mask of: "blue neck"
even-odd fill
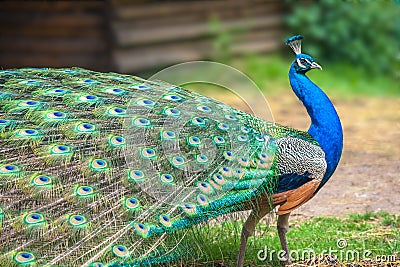
[[[337,113],[332,103],[325,93],[304,74],[297,73],[293,65],[291,66],[289,74],[290,83],[294,92],[306,108],[311,120],[311,125],[308,132],[319,144],[325,153],[325,157],[327,164],[327,170],[320,186],[320,188],[324,185],[331,176],[335,170],[341,157],[343,144],[343,135],[341,123]]]

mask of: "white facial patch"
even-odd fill
[[[297,59],[297,63],[300,67],[305,68],[306,68],[306,66],[302,64],[301,65],[300,59]]]

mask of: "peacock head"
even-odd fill
[[[295,35],[297,36],[293,36],[286,40],[286,44],[292,48],[296,55],[296,57],[292,64],[292,66],[295,70],[297,73],[301,73],[303,74],[312,69],[318,68],[318,69],[322,70],[322,68],[319,64],[315,62],[313,58],[307,54],[301,53],[301,41],[304,37],[300,35]]]

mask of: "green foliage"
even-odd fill
[[[265,57],[252,55],[250,55],[241,62],[236,62],[235,66],[236,66],[249,76],[259,87],[267,92],[267,94],[270,93],[279,88],[283,88],[287,89],[290,88],[288,76],[289,67],[293,58],[283,58],[275,56],[269,56]]]
[[[334,62],[326,61],[325,63],[318,57],[310,53],[318,63],[322,65],[324,71],[314,70],[307,73],[311,80],[323,89],[329,96],[336,97],[356,97],[360,95],[375,96],[400,96],[400,91],[399,82],[393,77],[386,75],[372,75],[364,69],[358,66],[343,62]],[[233,66],[248,74],[253,81],[263,90],[267,96],[276,93],[278,94],[283,92],[287,93],[290,87],[288,77],[288,71],[293,57],[281,57],[275,55],[271,56],[249,56],[243,60],[234,61]],[[303,45],[308,48],[309,43]]]
[[[345,62],[349,62],[357,66],[361,66],[374,74],[383,73],[390,73],[394,74],[398,69],[400,30],[400,4],[390,1],[380,1],[354,0],[346,1],[324,0],[309,5],[299,4],[299,2],[292,1],[293,13],[287,16],[286,20],[292,34],[301,34],[305,36],[307,44],[304,51],[317,58],[333,61]]]
[[[229,63],[232,58],[231,43],[232,45],[233,39],[232,32],[225,29],[224,28],[220,20],[214,18],[209,21],[209,32],[212,39],[212,58],[220,62],[225,63]]]

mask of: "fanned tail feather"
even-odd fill
[[[277,183],[277,172],[272,168],[276,147],[274,143],[274,126],[214,100],[162,82],[147,81],[133,76],[110,73],[100,73],[77,68],[67,69],[24,69],[0,71],[0,266],[32,265],[49,266],[103,266],[141,266],[161,264],[186,258],[199,257],[200,252],[189,237],[196,227],[206,227],[207,221],[237,211],[248,209],[249,202],[261,194],[272,195]]]

